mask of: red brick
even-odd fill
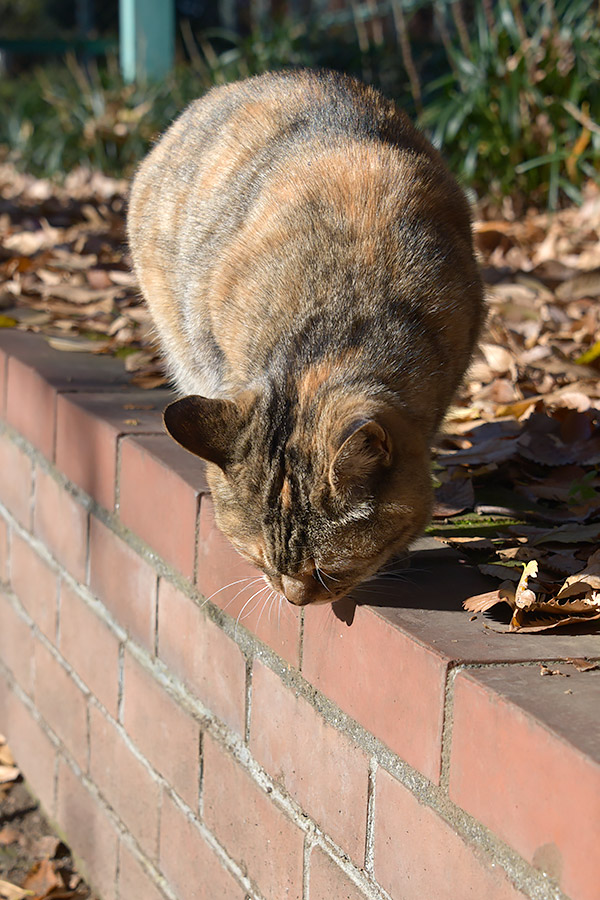
[[[9,550],[8,546],[9,538],[9,530],[7,522],[0,515],[0,582],[7,582],[9,578],[9,571],[8,560]]]
[[[134,900],[134,898],[143,898],[143,900],[164,900],[164,896],[138,860],[129,849],[127,845],[122,841],[120,845],[119,854],[118,894],[121,900]]]
[[[357,606],[351,627],[336,618],[330,605],[306,609],[304,636],[303,673],[307,679],[409,764],[435,782],[439,782],[446,665],[444,660],[368,608]]]
[[[199,724],[175,702],[160,684],[127,652],[125,656],[123,707],[123,724],[130,737],[157,771],[164,777],[192,809],[196,809],[198,805],[199,775]]]
[[[216,527],[212,503],[209,497],[203,497],[201,502],[198,547],[197,586],[201,593],[236,620],[239,615],[239,622],[292,664],[298,667],[300,644],[300,610],[283,599],[280,609],[278,597],[266,603],[272,590],[261,590],[267,585],[259,580],[263,574],[244,560]]]
[[[130,749],[116,726],[97,707],[91,706],[90,711],[90,774],[108,803],[131,831],[134,837],[149,858],[155,858],[157,846],[158,828],[159,787],[144,765]]]
[[[597,655],[597,638],[594,634],[516,633],[506,634],[500,642],[492,630],[486,628],[482,615],[471,619],[462,608],[462,601],[467,597],[491,590],[498,585],[493,579],[480,573],[470,565],[453,549],[432,538],[421,538],[411,549],[409,564],[404,568],[399,560],[399,577],[382,576],[353,591],[353,599],[377,609],[377,614],[414,639],[418,644],[428,647],[447,662],[520,662],[538,659],[554,660],[560,658]]]
[[[8,362],[7,381],[6,420],[50,460],[54,459],[56,391],[35,369],[12,356]]]
[[[34,654],[35,666],[34,701],[42,717],[61,740],[80,766],[85,770],[87,766],[87,699],[68,673],[46,647],[38,641],[35,646]]]
[[[4,690],[4,716],[1,727],[7,738],[16,761],[33,793],[39,800],[47,814],[52,815],[54,811],[54,785],[56,762],[56,749],[47,735],[28,709],[12,691],[2,686],[0,692]]]
[[[6,391],[7,381],[6,377],[7,373],[7,354],[2,350],[0,350],[0,415],[3,419],[5,416],[6,402]]]
[[[366,755],[351,740],[325,721],[307,701],[283,685],[279,677],[258,661],[254,666],[252,690],[251,750],[258,762],[280,783],[319,826],[360,865],[364,861],[369,762]]]
[[[203,816],[207,825],[243,870],[257,885],[265,900],[300,900],[302,895],[303,833],[271,800],[233,758],[227,754],[206,734],[203,745]]]
[[[159,585],[158,640],[158,655],[191,692],[218,717],[239,734],[243,736],[245,717],[245,689],[246,671],[245,660],[237,644],[206,616],[195,602],[167,581],[161,579]]]
[[[32,467],[30,458],[5,435],[0,435],[0,500],[21,525],[29,530],[31,521]]]
[[[434,810],[421,804],[413,794],[381,768],[377,774],[375,806],[374,870],[375,878],[392,897],[413,900],[434,897],[438,900],[482,900],[522,900],[522,895],[511,886],[503,872],[476,854]]]
[[[156,599],[156,575],[151,567],[113,532],[93,516],[90,525],[90,589],[107,607],[117,620],[130,634],[133,638],[151,650],[154,648]]]
[[[33,662],[35,639],[29,626],[17,613],[5,593],[0,590],[0,659],[10,670],[22,689],[28,694],[32,694],[34,670]]]
[[[135,432],[162,431],[160,408],[170,395],[167,391],[150,397],[147,392],[134,391],[126,393],[64,394],[58,397],[57,408],[56,463],[68,478],[108,510],[114,509],[117,465],[117,443],[120,435]]]
[[[36,553],[30,545],[14,532],[11,538],[11,579],[13,590],[29,614],[45,635],[54,643],[56,636],[58,584],[58,577],[51,567]]]
[[[310,855],[309,894],[307,900],[367,900],[367,896],[349,880],[337,864],[318,847],[314,847]]]
[[[58,781],[57,821],[67,838],[69,845],[77,859],[81,870],[92,887],[103,900],[112,900],[116,897],[115,884],[117,864],[117,834],[110,820],[102,807],[65,762],[60,763]]]
[[[539,678],[539,667],[514,667],[460,674],[456,679],[450,781],[450,797],[526,858],[559,882],[562,891],[578,900],[597,900],[600,881],[600,704],[600,672],[578,673],[569,665],[562,669],[570,678]]]
[[[199,459],[186,451],[165,434],[125,438],[121,445],[121,461],[119,477],[119,513],[122,521],[152,547],[168,563],[185,576],[192,579],[194,574],[196,524],[199,506],[199,496],[208,490],[203,466]]]
[[[161,816],[160,853],[160,869],[173,887],[178,900],[240,900],[244,900],[245,892],[222,866],[218,858],[206,842],[196,824],[188,818],[166,793],[163,797]]]
[[[60,588],[60,652],[91,691],[113,716],[117,715],[119,684],[119,641],[106,624],[66,583],[62,582]]]
[[[60,486],[49,474],[38,468],[36,472],[33,531],[48,548],[57,561],[61,563],[76,580],[84,583],[86,571],[88,516],[87,512],[64,487]]]

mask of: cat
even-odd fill
[[[298,70],[270,73],[212,89],[179,116],[141,164],[131,187],[128,228],[134,267],[180,397],[163,414],[167,430],[182,446],[206,460],[217,525],[240,553],[263,572],[271,586],[296,605],[337,601],[422,534],[432,506],[429,446],[469,362],[483,316],[482,285],[474,257],[469,204],[436,150],[393,103],[353,78],[327,71]]]

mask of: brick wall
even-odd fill
[[[239,559],[217,532],[201,465],[163,435],[160,416],[167,394],[130,390],[116,361],[51,351],[40,337],[14,334],[0,336],[0,730],[6,732],[31,788],[66,837],[101,899],[312,900],[519,900],[600,900],[600,672],[578,673],[567,657],[600,658],[600,636],[497,635],[459,610],[461,597],[480,588],[479,579],[441,546],[424,548],[401,580],[374,582],[355,611],[261,606],[256,572]],[[540,677],[539,659],[569,676]]]

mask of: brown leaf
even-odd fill
[[[20,770],[16,766],[8,765],[0,765],[0,784],[11,783],[19,778],[20,774]]]
[[[600,608],[600,549],[591,555],[586,566],[579,572],[571,576],[567,577],[557,596],[558,600],[582,594],[586,595],[587,602]],[[596,599],[593,598],[595,593]]]
[[[587,659],[583,658],[567,658],[566,661],[572,665],[580,672],[592,671],[600,669],[600,663],[588,661]]]
[[[471,480],[467,478],[455,478],[444,483],[435,490],[435,502],[432,514],[434,518],[444,518],[453,516],[473,507],[474,503],[474,492]]]
[[[23,898],[32,896],[32,892],[28,890],[25,890],[7,881],[0,880],[0,900],[23,900]]]
[[[50,896],[54,889],[62,887],[62,882],[56,873],[54,865],[52,861],[48,859],[43,859],[34,863],[23,882],[23,887],[33,892],[35,896],[36,900],[41,900]]]
[[[513,609],[515,606],[515,589],[511,582],[503,582],[497,589],[467,598],[463,603],[464,609],[474,612],[483,612],[502,602],[507,602]]]

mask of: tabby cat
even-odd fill
[[[334,72],[294,71],[268,74],[213,89],[183,112],[142,163],[131,189],[129,233],[135,269],[174,380],[182,396],[165,410],[166,429],[182,446],[206,460],[218,525],[240,553],[263,571],[271,586],[297,605],[337,600],[410,544],[426,525],[431,507],[430,444],[470,358],[482,318],[482,286],[473,254],[469,207],[438,154],[401,111],[372,88]]]

